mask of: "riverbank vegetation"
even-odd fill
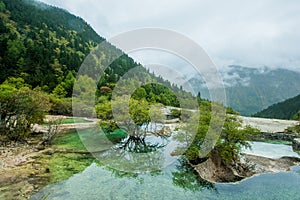
[[[15,140],[22,140],[28,136],[31,133],[33,124],[42,123],[45,115],[49,111],[50,105],[49,100],[47,95],[42,92],[38,90],[31,90],[29,86],[25,84],[23,79],[19,78],[8,78],[4,83],[0,85],[0,111],[1,115],[0,124],[0,136],[4,137],[4,139]]]

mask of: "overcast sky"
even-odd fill
[[[86,21],[103,37],[109,38],[123,32],[138,28],[151,27],[155,27],[169,29],[183,34],[192,39],[205,49],[207,53],[218,66],[221,67],[232,64],[254,67],[265,66],[286,68],[300,71],[300,1],[296,0],[283,1],[265,0],[250,1],[230,0],[224,1],[174,0],[62,0],[40,0],[43,2],[63,8],[76,15],[81,17]]]

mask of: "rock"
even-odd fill
[[[294,151],[300,151],[300,138],[295,138],[292,142],[292,146]]]
[[[253,137],[255,138],[252,139],[257,140],[265,139],[272,140],[280,140],[289,141],[293,141],[294,138],[298,136],[297,135],[293,133],[283,132],[273,132],[275,133],[269,132],[262,132],[258,135]]]
[[[243,126],[250,125],[253,127],[259,128],[261,131],[262,132],[273,133],[284,132],[286,128],[293,126],[294,126],[299,123],[298,122],[298,121],[289,120],[271,119],[262,118],[248,117],[240,116],[237,118],[240,118],[243,122]]]
[[[40,151],[45,149],[45,146],[44,145],[40,145],[35,148],[37,149],[35,150]]]
[[[266,173],[276,173],[289,171],[292,166],[298,165],[300,164],[300,160],[299,158],[291,157],[282,157],[278,159],[274,159],[257,156],[251,155],[245,155],[246,157],[247,162],[252,164],[254,167],[253,172],[254,170],[255,174]]]
[[[242,180],[244,177],[240,175],[237,169],[224,165],[223,164],[219,165],[210,158],[204,162],[197,165],[192,165],[194,168],[198,173],[201,178],[210,182],[216,183],[217,182],[234,182]]]
[[[216,183],[217,182],[236,182],[248,177],[250,177],[256,174],[267,173],[276,173],[289,171],[292,166],[300,165],[300,158],[290,157],[283,157],[278,159],[274,159],[246,154],[241,160],[241,162],[237,163],[233,166],[221,164],[216,162],[210,158],[204,162],[197,165],[192,165],[193,167],[198,173],[201,178],[210,182]]]

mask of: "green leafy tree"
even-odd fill
[[[74,86],[73,99],[73,109],[76,113],[75,114],[79,116],[81,116],[92,117],[95,112],[95,96],[96,84],[94,80],[90,77],[86,75],[82,75],[84,76],[79,76]]]
[[[1,113],[0,130],[0,134],[5,137],[11,140],[19,140],[23,139],[28,136],[32,129],[32,126],[37,123],[42,123],[44,117],[50,106],[48,96],[38,91],[35,91],[25,87],[18,89],[12,84],[4,83],[0,85],[0,109]]]
[[[141,87],[142,88],[138,88],[132,96],[133,98],[138,100],[139,99],[145,99],[147,94],[146,95],[146,90],[145,89]]]
[[[227,116],[222,130],[221,136],[216,145],[213,152],[220,156],[220,159],[221,157],[223,163],[227,164],[231,162],[235,162],[238,161],[242,148],[250,148],[249,140],[250,140],[253,135],[259,134],[259,130],[252,127],[248,125],[246,127],[242,127],[242,123],[240,119],[239,121],[236,116]]]
[[[26,88],[24,87],[30,88],[30,85],[26,84],[24,80],[25,79],[23,79],[19,77],[11,77],[7,79],[3,82],[4,87],[6,84],[6,86],[10,86],[16,89],[17,89]]]
[[[239,158],[242,148],[246,148],[250,147],[249,142],[253,135],[258,134],[260,130],[250,127],[251,126],[242,127],[242,122],[234,115],[227,115],[220,136],[216,135],[211,131],[211,136],[207,137],[208,131],[210,126],[214,126],[214,124],[210,124],[211,120],[211,114],[208,107],[202,107],[201,114],[198,123],[189,123],[189,125],[182,128],[183,131],[176,135],[175,138],[187,147],[182,149],[187,149],[184,153],[188,160],[196,165],[206,159],[199,157],[201,150],[205,137],[208,139],[214,139],[213,137],[218,137],[217,142],[208,156],[212,157],[219,160],[218,162],[226,165],[232,162],[236,162]],[[198,126],[197,134],[193,135],[191,130],[197,128],[191,126]],[[192,117],[191,121],[197,121],[196,117]],[[214,123],[218,124],[218,119],[214,119]],[[178,153],[183,153],[182,150],[178,149]]]
[[[67,92],[63,86],[62,84],[58,84],[53,91],[53,94],[58,97],[61,98],[62,98],[66,97],[67,93]]]
[[[152,128],[154,125],[154,130],[153,130],[155,134],[157,131],[157,124],[162,123],[164,123],[164,121],[166,118],[166,117],[163,113],[161,109],[163,107],[160,105],[151,105],[149,111],[149,116],[150,114],[151,123],[153,124]]]
[[[149,124],[150,122],[149,110],[149,106],[148,102],[144,99],[138,100],[134,100],[136,99],[131,98],[129,103],[130,107],[130,115],[132,119],[136,125],[141,126],[145,124]]]
[[[73,86],[76,79],[75,78],[72,72],[70,70],[67,75],[63,84],[64,88],[66,92],[66,96],[69,97],[71,97],[73,92]]]
[[[107,101],[108,102],[105,102],[97,104],[95,109],[96,109],[97,118],[99,118],[101,120],[112,120],[113,116],[112,115],[111,107],[111,103]]]
[[[72,113],[72,99],[70,98],[60,98],[55,95],[49,95],[49,99],[50,101],[51,107],[49,111],[50,114],[57,115],[71,115]]]
[[[0,12],[4,12],[6,8],[5,9],[5,4],[2,2],[0,2]]]

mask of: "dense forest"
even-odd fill
[[[300,118],[300,95],[297,96],[292,98],[291,98],[279,103],[273,105],[259,112],[252,116],[259,117],[267,118],[284,119],[288,119],[299,120]]]
[[[8,77],[22,77],[26,83],[30,84],[33,88],[38,86],[42,87],[45,91],[50,92],[55,88],[57,84],[65,80],[70,71],[74,75],[80,66],[83,60],[88,54],[99,42],[103,41],[103,38],[99,37],[88,24],[81,19],[70,14],[60,9],[51,7],[42,8],[38,3],[31,1],[13,0],[15,1],[3,0],[0,4],[1,17],[0,32],[1,32],[0,45],[1,49],[0,54],[1,59],[0,64],[1,69],[0,82],[2,82]]]

